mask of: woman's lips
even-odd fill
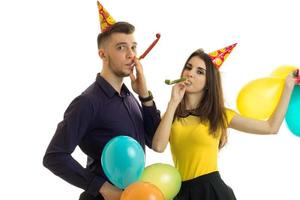
[[[187,79],[184,83],[187,87],[188,86],[192,85],[192,82],[191,81]]]

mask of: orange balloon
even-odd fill
[[[164,200],[164,197],[161,191],[155,186],[147,182],[141,182],[143,181],[139,182],[136,182],[128,186],[124,191],[121,196],[121,199],[119,200]]]

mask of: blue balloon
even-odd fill
[[[116,186],[121,189],[125,188],[129,185],[139,180],[143,172],[145,165],[145,155],[143,149],[139,143],[131,137],[125,136],[119,136],[110,140],[105,146],[101,156],[101,162],[104,172],[110,181]]]
[[[285,118],[287,125],[290,131],[295,135],[300,137],[300,85],[296,85],[294,88],[289,104],[287,112]]]

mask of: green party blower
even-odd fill
[[[188,79],[186,78],[179,78],[181,79],[172,80],[172,81],[168,79],[165,80],[165,82],[167,85],[171,85],[177,83],[182,82]]]

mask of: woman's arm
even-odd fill
[[[154,135],[152,142],[152,149],[157,152],[163,152],[168,144],[171,130],[171,127],[176,109],[178,105],[182,99],[183,98],[186,87],[183,83],[180,83],[173,86],[172,91],[171,98],[169,102],[165,113],[161,120],[161,121]]]
[[[289,103],[290,99],[295,83],[295,81],[291,73],[286,79],[284,89],[277,107],[274,112],[269,119],[265,121],[261,120],[258,120],[245,117],[238,115],[238,114],[234,116],[229,126],[231,128],[241,131],[256,134],[276,134],[278,131],[281,125],[286,113]]]

